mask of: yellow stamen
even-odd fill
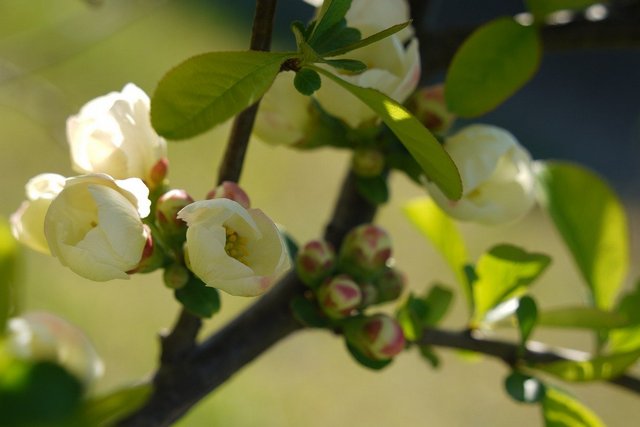
[[[239,236],[237,232],[229,227],[225,227],[226,236],[225,247],[225,252],[231,257],[241,262],[246,265],[248,265],[247,257],[248,255],[248,250],[246,246],[248,242],[246,238]]]

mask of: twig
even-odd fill
[[[475,336],[467,330],[460,332],[429,328],[425,330],[422,336],[417,342],[418,344],[439,347],[452,348],[471,351],[498,358],[510,366],[514,366],[520,361],[529,364],[541,364],[565,360],[584,360],[587,355],[579,351],[560,348],[553,348],[537,342],[530,342],[522,355],[519,354],[519,346],[509,342],[499,340],[487,339]],[[608,380],[608,382],[632,392],[640,394],[640,378],[625,374],[617,378]]]

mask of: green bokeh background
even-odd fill
[[[24,183],[34,175],[48,171],[72,176],[64,134],[64,120],[89,100],[134,82],[150,94],[163,73],[186,57],[209,50],[245,49],[248,43],[250,13],[239,22],[237,16],[215,11],[216,2],[206,8],[196,1],[111,0],[94,7],[78,0],[0,0],[0,169],[2,173],[0,215],[8,218],[24,198]],[[376,374],[356,365],[344,349],[342,340],[324,331],[302,331],[278,344],[196,407],[177,425],[186,426],[420,426],[538,426],[542,421],[537,407],[518,405],[507,398],[501,385],[508,372],[497,360],[463,358],[452,351],[440,351],[444,363],[439,371],[432,370],[414,352],[403,354],[387,369]],[[178,310],[170,292],[162,286],[159,273],[134,277],[130,280],[95,283],[79,278],[54,259],[24,249],[22,259],[23,309],[54,311],[86,330],[106,363],[106,375],[95,391],[100,393],[145,377],[154,369],[157,353],[157,332],[171,325]],[[300,152],[265,145],[257,141],[250,146],[242,182],[254,202],[301,242],[318,236],[332,209],[333,201],[349,160],[346,153],[327,150]],[[585,288],[549,220],[538,210],[517,224],[491,228],[462,225],[473,258],[495,243],[508,242],[553,255],[553,265],[532,291],[543,308],[586,302]],[[401,207],[407,199],[425,194],[401,175],[391,178],[392,202],[381,210],[378,221],[392,233],[398,267],[407,272],[412,290],[420,291],[435,280],[453,285],[454,279],[440,258],[403,217]],[[169,145],[171,186],[187,189],[194,198],[202,198],[213,185],[228,129],[226,125],[192,140]],[[611,426],[630,425],[640,417],[640,406],[634,395],[609,386],[595,384],[570,388]],[[532,338],[588,350],[592,343],[590,334],[554,331],[537,331]],[[206,331],[213,331],[253,301],[224,295],[222,312],[206,323]],[[634,201],[628,201],[634,260],[638,258],[639,229]],[[465,305],[458,294],[453,311],[444,324],[454,328],[464,325]],[[516,337],[510,331],[497,331],[501,335]],[[635,264],[632,278],[640,272]]]

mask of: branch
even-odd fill
[[[545,52],[554,52],[581,49],[609,49],[640,48],[640,1],[632,2],[619,2],[611,6],[609,15],[606,19],[599,21],[591,21],[584,19],[578,19],[562,25],[546,25],[542,27],[540,32]],[[423,79],[447,68],[459,47],[476,28],[462,28],[443,31],[424,31],[420,33],[422,70],[426,71]]]
[[[416,344],[459,349],[480,353],[500,359],[511,367],[516,365],[518,361],[523,361],[529,364],[547,363],[570,360],[574,361],[585,360],[585,353],[574,350],[559,348],[554,349],[538,342],[529,342],[523,354],[519,354],[519,345],[499,340],[486,339],[475,336],[468,330],[458,332],[428,328]],[[640,395],[640,378],[625,374],[608,382]]]

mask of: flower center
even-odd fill
[[[248,265],[247,256],[248,256],[247,243],[247,239],[243,237],[239,236],[237,232],[231,228],[225,226],[226,233],[225,252],[231,257],[241,262],[246,265]]]

